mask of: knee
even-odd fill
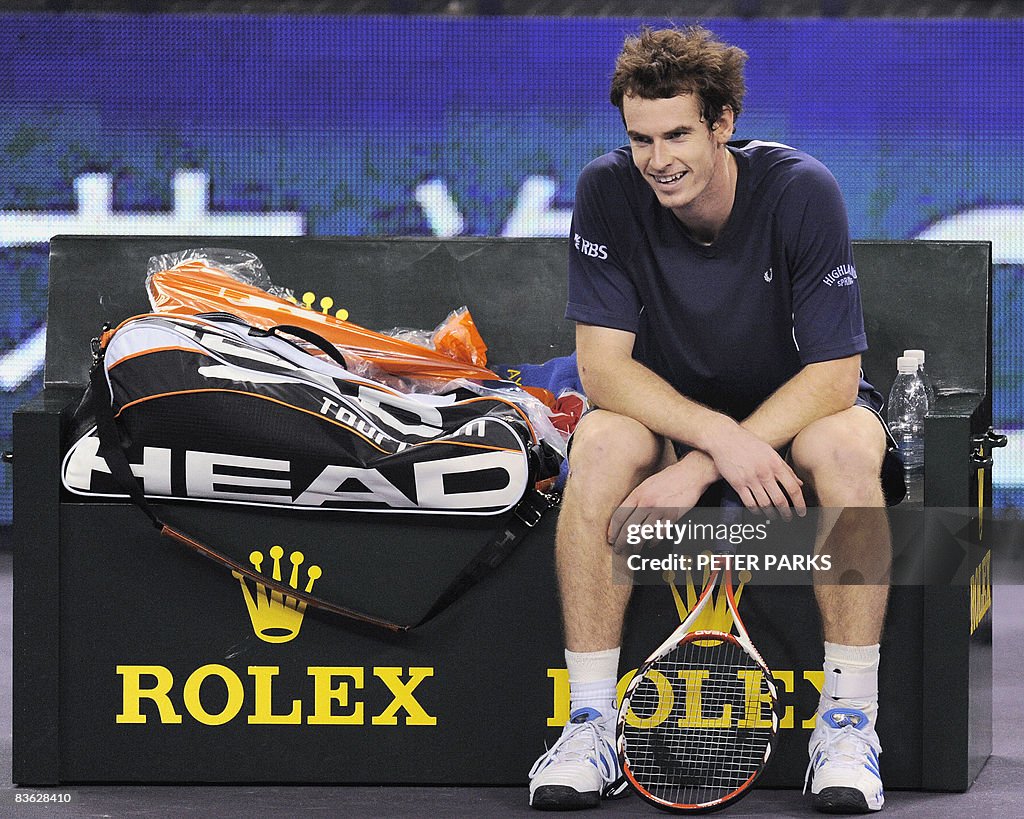
[[[570,474],[578,480],[589,475],[608,475],[613,473],[625,476],[638,476],[653,472],[659,464],[662,456],[662,444],[660,438],[636,420],[608,411],[598,410],[587,414],[574,431],[569,458]]]
[[[835,507],[851,507],[884,505],[880,482],[880,470],[885,451],[885,435],[877,421],[871,418],[870,425],[858,425],[824,424],[816,430],[812,424],[794,439],[791,455],[795,471],[804,480],[810,483],[820,505]]]

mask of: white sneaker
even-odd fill
[[[615,747],[615,714],[605,716],[593,708],[580,708],[573,712],[557,742],[539,758],[530,770],[530,791],[529,804],[534,808],[544,810],[571,810],[599,806],[602,797],[611,798],[622,795],[628,786],[620,768]]]
[[[884,795],[879,766],[880,743],[876,732],[864,712],[857,709],[837,707],[818,715],[817,723],[810,740],[810,761],[805,779],[805,791],[810,780],[814,808],[822,812],[846,814],[863,813],[881,810],[884,802]]]

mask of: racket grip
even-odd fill
[[[742,522],[742,515],[745,507],[735,490],[726,483],[719,502],[720,514],[720,521],[728,527]],[[715,554],[737,554],[737,545],[727,540],[719,539],[715,541],[714,550]]]

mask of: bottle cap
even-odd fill
[[[916,358],[909,356],[900,356],[897,360],[897,367],[898,373],[907,373],[912,374],[917,372],[919,364]]]
[[[904,356],[915,358],[922,367],[925,363],[925,351],[921,349],[910,349],[903,352]]]

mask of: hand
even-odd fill
[[[719,478],[713,459],[704,453],[696,450],[689,453],[682,459],[641,482],[622,502],[612,515],[608,529],[607,538],[615,553],[619,554],[636,549],[627,543],[627,537],[630,531],[644,524],[655,524],[660,521],[675,522],[695,506],[706,489]]]
[[[743,427],[730,420],[731,426],[717,436],[708,449],[719,473],[733,488],[748,511],[773,515],[775,510],[786,520],[792,520],[792,510],[802,517],[806,514],[806,503],[802,494],[802,482],[774,448]]]

